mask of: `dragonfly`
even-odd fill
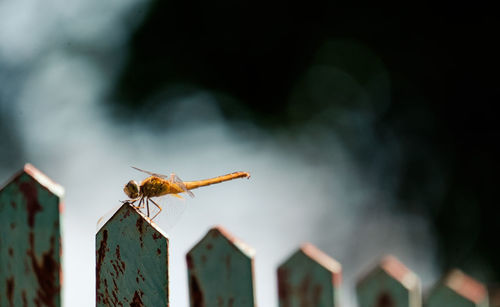
[[[146,208],[148,219],[150,216],[150,202],[160,210],[150,219],[151,221],[162,212],[162,208],[153,198],[167,195],[171,195],[182,199],[183,198],[180,194],[185,193],[194,198],[194,194],[190,190],[239,178],[250,178],[250,173],[241,171],[231,173],[213,178],[195,181],[183,181],[175,174],[165,175],[151,172],[132,166],[132,168],[149,175],[149,176],[140,183],[134,180],[130,180],[125,186],[123,190],[125,194],[129,197],[129,200],[125,201],[133,205],[135,208],[140,209]]]

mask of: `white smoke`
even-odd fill
[[[196,198],[186,200],[187,210],[170,234],[171,254],[171,301],[173,306],[188,306],[185,254],[212,225],[220,224],[257,250],[255,274],[257,302],[261,306],[277,306],[276,267],[304,242],[309,241],[341,262],[344,271],[343,306],[354,306],[353,291],[356,278],[383,254],[394,253],[427,283],[435,278],[434,243],[426,220],[392,211],[395,190],[381,182],[377,167],[367,172],[352,157],[341,131],[358,131],[360,146],[381,146],[373,152],[392,154],[378,162],[397,158],[393,150],[383,150],[395,144],[381,144],[371,135],[370,114],[342,111],[339,118],[338,110],[318,109],[318,117],[293,131],[268,133],[248,124],[229,125],[222,119],[215,98],[210,93],[201,91],[178,99],[167,108],[156,110],[156,116],[118,122],[110,121],[103,98],[120,66],[123,45],[132,26],[124,27],[124,18],[141,6],[133,1],[78,1],[70,3],[53,1],[42,5],[33,0],[0,2],[0,78],[7,81],[0,86],[2,118],[8,118],[12,125],[7,127],[19,135],[25,159],[66,188],[66,211],[63,220],[64,242],[64,306],[93,306],[95,301],[95,266],[94,236],[97,219],[123,200],[122,187],[128,180],[145,178],[130,165],[161,173],[174,171],[185,180],[201,179],[239,170],[252,172],[251,180],[239,180],[196,191]],[[312,95],[343,83],[350,91],[331,99],[339,99],[357,93],[359,104],[365,101],[364,87],[341,71],[321,67],[313,69],[297,87],[307,86],[308,77],[328,74],[330,83],[311,86]],[[85,46],[93,46],[104,58],[116,53],[118,59],[104,69],[99,66],[92,52],[85,52]],[[23,165],[12,165],[1,172],[4,181]],[[334,113],[339,125],[329,130],[329,112]],[[158,218],[159,227],[167,226],[165,217]],[[149,121],[155,121],[155,133],[151,133]],[[192,109],[204,111],[193,115]]]

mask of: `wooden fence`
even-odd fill
[[[61,198],[64,190],[28,163],[0,192],[0,307],[25,306],[60,306],[62,289],[60,216],[62,207]],[[125,203],[100,230],[96,236],[96,306],[169,306],[169,239],[155,224],[148,221],[143,214]],[[200,306],[249,307],[256,306],[254,291],[253,249],[236,238],[223,228],[218,226],[211,229],[186,255],[189,280],[190,306]],[[376,266],[360,279],[356,286],[358,305],[362,307],[419,307],[423,305],[428,307],[497,306],[489,303],[486,287],[457,269],[445,275],[426,295],[423,303],[419,277],[393,256],[388,256],[381,260]],[[342,270],[339,263],[310,244],[304,244],[277,268],[279,307],[304,307],[311,306],[338,307]]]

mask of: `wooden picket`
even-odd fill
[[[26,164],[22,170],[0,190],[0,306],[48,306],[52,307],[61,306],[61,252],[60,211],[62,207],[61,199],[64,192],[61,186],[54,183],[30,164]]]
[[[218,226],[211,229],[187,254],[186,259],[188,268],[190,299],[191,306],[195,307],[222,306],[232,306],[251,307],[255,306],[254,295],[253,257],[254,251],[245,244],[231,235],[223,227]]]
[[[61,307],[62,276],[61,267],[61,218],[63,189],[28,163],[21,171],[0,190],[0,307],[27,306],[40,306]],[[142,213],[126,202],[96,234],[96,306],[169,306],[169,241],[166,235]],[[191,307],[252,307],[256,306],[254,291],[253,249],[236,238],[223,228],[218,226],[211,229],[186,255]],[[277,268],[279,307],[338,307],[342,270],[340,264],[310,244],[304,244]],[[387,256],[359,280],[356,287],[358,307],[422,307],[422,296],[419,278],[395,257]],[[451,306],[458,307],[498,307],[499,290],[494,290],[489,303],[487,287],[459,270],[452,270],[429,291],[424,303],[425,307]]]
[[[474,279],[468,276],[459,270],[454,269],[447,274],[432,290],[425,304],[426,307],[438,307],[447,305],[457,307],[484,307],[488,306],[488,297],[486,287]]]
[[[398,260],[392,256],[387,256],[381,260],[379,264],[367,274],[358,282],[357,289],[358,302],[360,307],[421,307],[421,303],[420,282],[418,277]]]
[[[337,307],[340,305],[339,300],[339,291],[341,280],[341,265],[336,261],[328,256],[311,244],[305,244],[282,264],[277,269],[278,283],[279,307],[297,307],[306,306]]]
[[[96,300],[97,306],[169,306],[168,251],[168,238],[161,230],[152,223],[139,211],[126,202],[106,223],[99,231],[96,236]]]

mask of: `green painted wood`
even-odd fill
[[[481,283],[470,277],[458,270],[452,270],[432,289],[426,301],[425,306],[430,307],[452,306],[455,307],[488,307],[488,295],[486,287]]]
[[[195,307],[251,307],[255,306],[254,297],[253,262],[253,250],[240,241],[235,238],[220,226],[218,226],[208,231],[204,238],[193,247],[186,256],[188,268],[190,299],[190,306]]]
[[[169,306],[168,248],[169,242],[167,237],[154,223],[149,221],[144,215],[126,202],[103,226],[96,235],[96,306],[152,306],[156,307]]]
[[[23,170],[16,175],[0,191],[0,307],[27,306],[61,306],[61,230],[60,209],[62,205],[61,199],[64,193],[62,187],[54,183],[30,164],[26,164]]]
[[[421,291],[419,278],[405,266],[393,256],[387,256],[379,264],[359,281],[356,288],[357,299],[360,307],[421,307]]]
[[[341,265],[336,261],[328,256],[311,244],[305,244],[282,264],[277,269],[278,281],[279,307],[336,307],[340,306],[339,299],[339,290],[341,282]]]

